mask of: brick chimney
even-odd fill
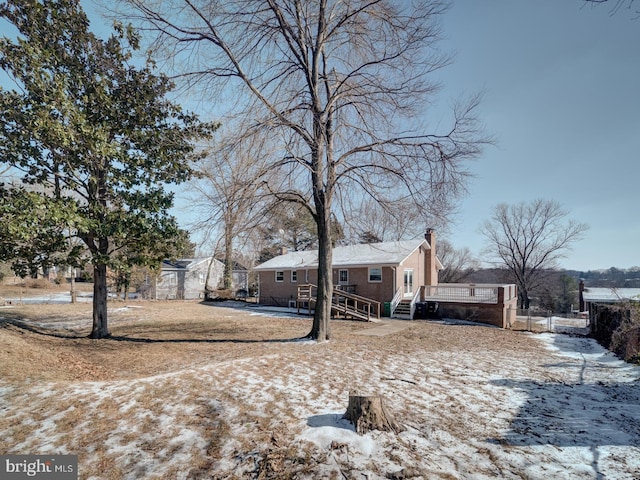
[[[426,263],[426,281],[427,285],[438,285],[438,272],[436,254],[436,236],[434,230],[428,227],[425,234],[425,239],[430,246],[430,250],[427,254]]]

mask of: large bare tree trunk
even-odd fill
[[[324,341],[330,339],[330,325],[333,285],[331,270],[331,257],[332,255],[330,243],[325,241],[323,246],[320,241],[319,249],[318,282],[317,301],[314,314],[312,329],[308,336],[313,339],[320,341]]]
[[[324,205],[324,198],[322,194],[316,194],[318,210],[316,222],[318,230],[318,280],[317,301],[314,314],[312,329],[307,337],[320,341],[330,340],[330,322],[333,290],[332,261],[331,222]]]
[[[528,292],[524,289],[522,285],[518,285],[518,292],[520,307],[520,309],[527,310],[529,309],[530,305],[530,298],[529,300]]]
[[[94,269],[93,309],[93,324],[90,338],[95,339],[105,338],[111,336],[108,330],[107,311],[107,266],[104,264],[95,264]]]

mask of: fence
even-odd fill
[[[516,320],[506,327],[515,330],[526,331],[538,333],[544,332],[559,333],[563,333],[588,336],[590,332],[590,324],[588,316],[571,313],[571,314],[547,311],[525,310],[518,309],[516,315]]]

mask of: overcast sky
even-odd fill
[[[443,19],[443,49],[457,51],[455,62],[440,73],[444,87],[441,97],[445,106],[448,98],[485,91],[479,114],[498,144],[488,148],[472,167],[475,175],[449,238],[456,247],[467,247],[479,254],[485,240],[479,232],[480,223],[491,216],[493,206],[501,202],[514,203],[540,198],[556,199],[570,212],[570,217],[588,223],[591,227],[585,238],[576,244],[561,266],[583,270],[616,267],[640,266],[640,21],[626,9],[612,15],[608,6],[591,7],[580,0],[457,0]]]

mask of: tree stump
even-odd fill
[[[357,434],[363,434],[373,430],[390,431],[396,433],[403,431],[404,427],[394,420],[392,415],[384,406],[383,397],[379,395],[364,395],[359,392],[350,392],[348,406],[343,418],[349,420],[355,427]]]

